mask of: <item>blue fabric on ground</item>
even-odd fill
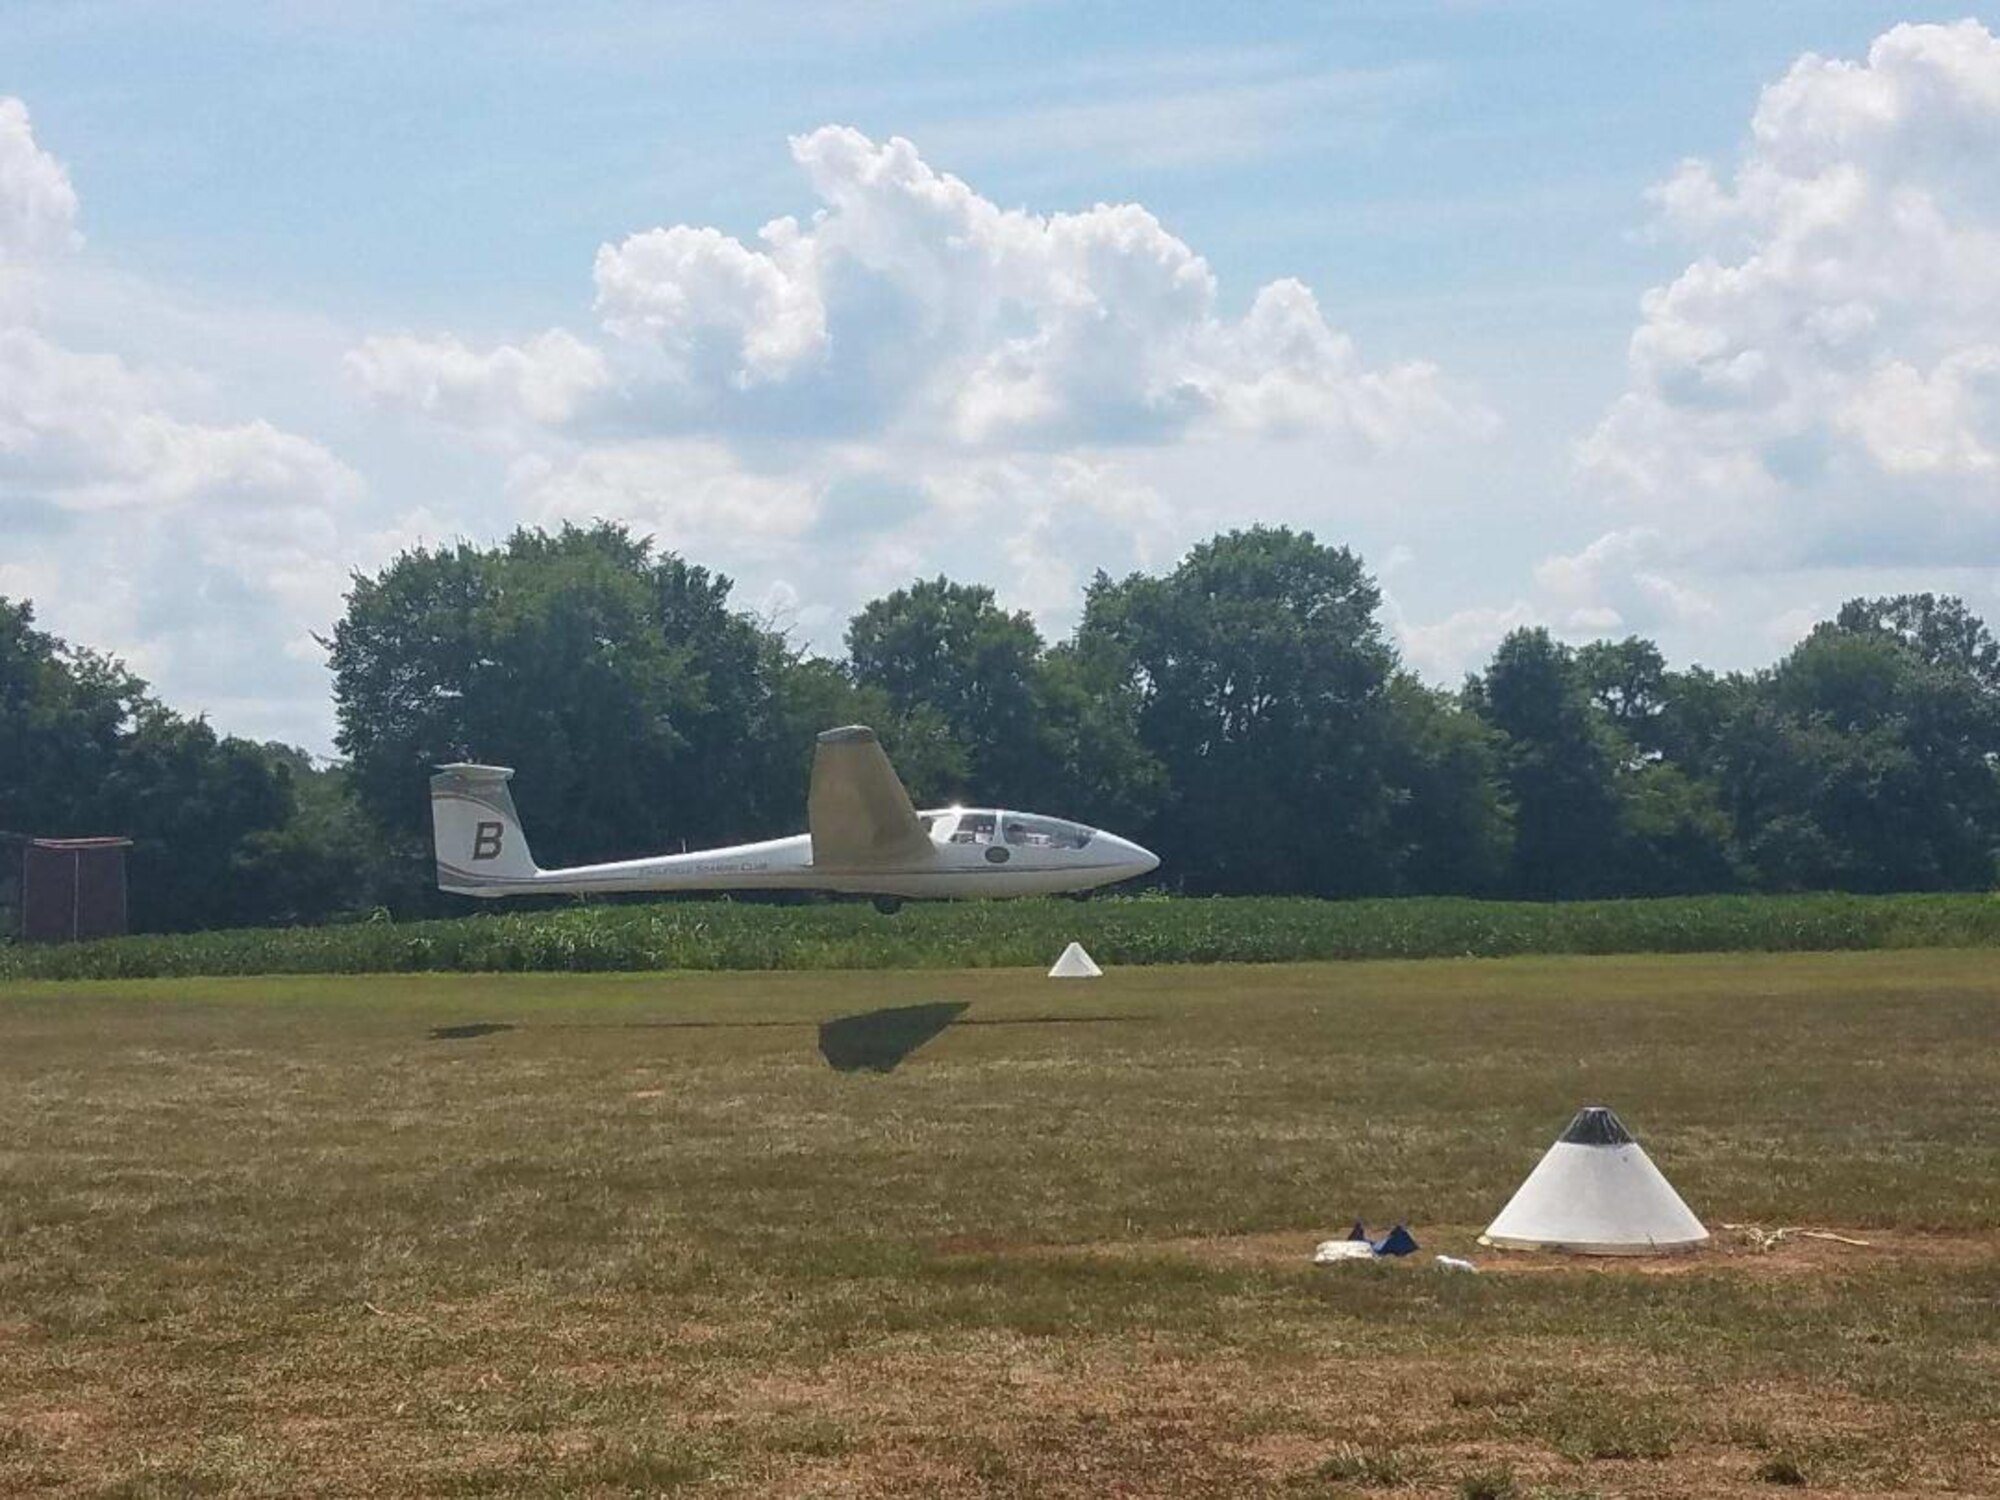
[[[1379,1256],[1398,1256],[1412,1253],[1419,1248],[1418,1243],[1405,1226],[1399,1225],[1379,1241],[1373,1244],[1374,1253]]]

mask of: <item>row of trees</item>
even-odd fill
[[[111,657],[63,642],[35,628],[31,606],[0,597],[0,830],[23,834],[123,833],[135,839],[128,870],[132,921],[146,930],[170,930],[284,920],[348,909],[372,901],[385,870],[380,841],[358,822],[339,773],[317,769],[304,751],[219,736],[206,722],[176,714],[150,695],[145,684]]]
[[[27,607],[0,602],[0,827],[117,830],[135,835],[134,916],[154,928],[307,918],[372,906],[429,909],[427,772],[436,762],[477,757],[521,766],[516,794],[544,863],[622,856],[798,830],[815,730],[846,721],[875,724],[920,804],[967,800],[1059,812],[1131,834],[1163,855],[1162,878],[1191,892],[1456,893],[1550,897],[1730,890],[1983,888],[1994,882],[2000,827],[2000,645],[1959,600],[1922,595],[1851,602],[1772,668],[1750,674],[1670,670],[1653,644],[1637,638],[1570,648],[1541,630],[1517,630],[1457,692],[1430,688],[1402,669],[1379,623],[1380,593],[1352,553],[1280,527],[1231,532],[1199,545],[1169,574],[1094,579],[1074,635],[1053,646],[984,588],[928,579],[873,602],[851,620],[844,660],[813,657],[729,602],[730,582],[614,525],[521,531],[496,548],[415,549],[355,586],[328,644],[344,763],[320,769],[296,751],[227,739],[158,705],[117,663],[35,632]]]

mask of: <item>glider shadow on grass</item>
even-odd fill
[[[657,1030],[688,1030],[794,1028],[810,1023],[781,1020],[744,1021],[716,1021],[688,1020],[684,1021],[584,1022],[559,1022],[533,1023],[533,1029],[544,1031]],[[527,1029],[530,1023],[481,1022],[433,1027],[427,1035],[430,1040],[464,1040]]]
[[[829,1065],[838,1072],[892,1072],[918,1049],[955,1024],[971,1026],[1024,1026],[1129,1023],[1151,1019],[1140,1015],[1054,1015],[961,1020],[970,1003],[941,1001],[878,1009],[827,1021],[818,1024],[818,1050]],[[665,1021],[598,1023],[556,1023],[540,1028],[551,1030],[664,1029],[756,1029],[803,1026],[813,1023],[776,1020],[750,1021]],[[431,1040],[470,1039],[522,1029],[521,1023],[472,1023],[434,1027],[429,1034]]]
[[[839,1018],[818,1025],[819,1053],[836,1071],[892,1071],[917,1049],[951,1025],[969,1007],[964,1002],[937,1002],[878,1010]],[[559,1023],[541,1029],[732,1029],[736,1028],[799,1027],[809,1023],[781,1021],[717,1022],[712,1021],[666,1022],[603,1023],[602,1025]],[[437,1026],[428,1033],[432,1041],[469,1040],[521,1029],[517,1023],[479,1023]]]
[[[1060,1015],[959,1019],[970,1006],[964,1002],[935,1002],[881,1009],[821,1023],[818,1044],[822,1055],[836,1071],[892,1071],[920,1047],[952,1026],[1030,1026],[1143,1022],[1151,1018],[1138,1015]]]
[[[456,1040],[476,1038],[516,1030],[517,1026],[512,1023],[486,1023],[482,1022],[434,1027],[429,1034],[430,1040]]]
[[[964,1002],[935,1002],[881,1009],[839,1018],[820,1024],[817,1046],[830,1067],[842,1072],[872,1071],[885,1073],[893,1070],[917,1049],[952,1025],[970,1006]]]

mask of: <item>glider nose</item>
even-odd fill
[[[1158,856],[1142,846],[1122,838],[1116,838],[1115,843],[1121,868],[1120,879],[1130,879],[1146,874],[1157,868],[1160,863]]]

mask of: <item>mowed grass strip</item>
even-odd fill
[[[1991,1434],[2000,1418],[2000,978],[1988,952],[1127,969],[1084,985],[1013,972],[225,980],[0,986],[0,1493],[969,1495],[1765,1494],[1797,1473],[1815,1493],[1988,1493],[2000,1487]],[[1521,1270],[1471,1242],[1581,1102],[1612,1103],[1706,1222],[1834,1226],[1872,1247],[1815,1243],[1810,1261],[1722,1250],[1658,1275],[1597,1264]],[[943,1002],[968,1008],[892,1072],[834,1073],[817,1052],[818,1023],[874,1009]],[[1412,1221],[1426,1252],[1398,1265],[1310,1268],[1311,1243],[1356,1218]],[[1484,1275],[1437,1272],[1431,1250],[1473,1255]]]
[[[670,970],[802,970],[1046,966],[1073,939],[1110,964],[1223,963],[1563,954],[1822,951],[2000,946],[2000,898],[1982,894],[1856,895],[1818,894],[1531,903],[1440,898],[1352,901],[1275,898],[1187,899],[1152,895],[914,904],[889,918],[856,901],[776,904],[711,900],[478,911],[456,920],[362,923],[122,938],[75,945],[0,945],[0,977],[57,979],[391,972],[628,972]]]

